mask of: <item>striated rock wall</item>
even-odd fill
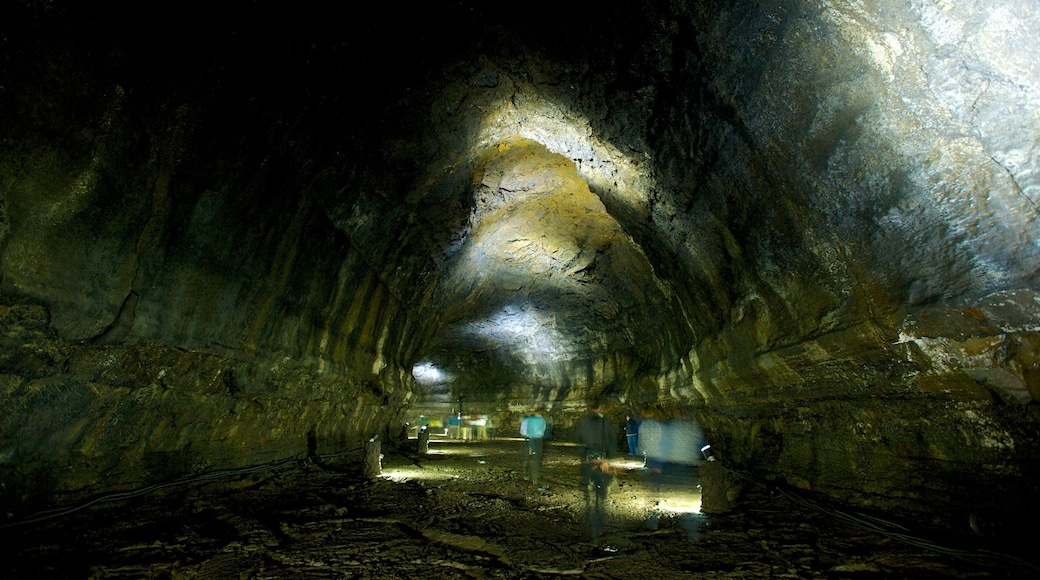
[[[694,386],[705,403],[701,420],[731,462],[788,483],[858,503],[917,513],[965,530],[970,516],[1015,519],[1016,510],[1037,510],[1035,460],[1038,455],[1034,346],[1040,321],[1036,300],[1038,219],[1035,176],[1039,70],[1022,55],[1037,55],[1036,6],[1020,3],[950,5],[945,3],[738,2],[702,4],[676,20],[673,50],[692,21],[671,77],[679,85],[665,110],[657,157],[669,160],[657,177],[665,193],[651,210],[657,231],[720,310],[689,355],[695,369]]]
[[[1015,512],[1038,514],[1040,273],[1040,147],[1039,8],[1027,0],[982,3],[784,0],[643,3],[587,11],[536,2],[519,11],[474,4],[416,8],[417,23],[386,13],[353,24],[267,14],[278,36],[214,19],[188,47],[172,33],[102,35],[105,12],[8,8],[25,27],[6,31],[0,106],[0,297],[5,329],[0,371],[4,404],[13,410],[0,430],[0,467],[10,498],[124,485],[191,471],[349,447],[398,423],[419,395],[489,402],[496,411],[547,402],[563,411],[560,428],[599,390],[614,395],[620,412],[653,405],[695,411],[726,464],[845,501],[901,512],[956,528]],[[484,174],[497,146],[520,139],[539,154]],[[445,378],[417,390],[409,370],[428,359],[446,363]],[[402,61],[382,49],[390,37],[410,56]],[[497,257],[508,273],[481,268]],[[552,201],[556,186],[573,205]]]
[[[5,411],[0,432],[0,500],[16,505],[47,499],[53,493],[81,494],[148,483],[184,474],[352,449],[396,422],[411,394],[412,377],[396,360],[400,329],[407,317],[379,272],[323,212],[317,196],[323,185],[305,151],[290,146],[304,116],[290,114],[271,124],[270,95],[252,109],[239,108],[238,88],[185,85],[173,70],[169,85],[143,79],[119,46],[76,45],[53,30],[28,28],[21,43],[8,36],[12,57],[5,62],[3,105],[4,147],[0,155],[0,314],[4,324],[0,360],[0,405]],[[54,42],[43,50],[33,45],[38,34]],[[93,59],[92,49],[112,58]]]
[[[147,340],[131,345],[91,346],[62,340],[47,328],[46,310],[37,306],[0,307],[0,318],[5,326],[0,385],[5,411],[3,423],[3,500],[9,509],[94,493],[167,481],[184,475],[355,450],[371,434],[382,433],[401,404],[401,395],[362,380],[321,372],[288,358],[278,361],[224,357]]]

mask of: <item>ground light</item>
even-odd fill
[[[611,462],[618,475],[609,498],[611,517],[620,522],[636,523],[652,528],[662,525],[661,520],[674,520],[689,528],[690,534],[695,534],[701,507],[701,491],[691,469],[686,477],[665,477],[658,488],[654,486],[641,457],[620,457]],[[466,470],[479,469],[490,461],[485,443],[452,439],[437,438],[431,441],[427,454],[432,461],[424,464],[398,465],[385,467],[381,475],[383,479],[399,483],[411,481],[426,482],[456,480],[464,477]],[[576,457],[573,443],[553,441],[551,445],[558,457]],[[572,509],[580,511],[582,507],[580,489],[575,478]],[[495,443],[513,443],[519,449],[524,440],[519,437],[495,438]],[[576,475],[576,465],[563,465],[564,473]],[[448,462],[438,465],[442,459]]]
[[[457,475],[447,473],[439,471],[428,470],[418,466],[401,466],[392,468],[384,468],[379,477],[397,483],[404,483],[410,481],[428,481],[447,480],[458,479]]]

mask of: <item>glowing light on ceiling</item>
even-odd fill
[[[529,223],[517,224],[510,220],[500,220],[474,232],[460,260],[460,266],[470,272],[498,277],[498,284],[509,290],[519,289],[518,285],[510,286],[510,280],[529,282],[536,279],[542,284],[586,295],[589,289],[587,282],[573,275],[589,265],[593,253],[583,251],[571,232],[563,232],[545,228],[539,228]],[[515,256],[524,256],[522,261]]]
[[[526,99],[504,98],[484,106],[485,114],[469,154],[471,159],[477,160],[504,138],[516,135],[539,142],[552,152],[562,155],[575,162],[579,174],[600,197],[620,204],[644,216],[648,209],[649,193],[655,184],[649,174],[652,166],[649,158],[637,159],[625,154],[612,144],[600,139],[587,117],[549,100],[530,96],[537,92],[528,86]]]
[[[534,333],[545,323],[543,314],[536,311],[532,311],[515,305],[509,305],[501,311],[493,315],[485,321],[469,323],[468,326],[472,332],[501,341],[513,341],[522,339]]]
[[[412,373],[417,382],[423,385],[432,385],[441,384],[450,380],[450,376],[446,372],[429,362],[421,362],[413,366]]]
[[[483,342],[494,345],[524,346],[513,350],[526,364],[537,364],[552,360],[563,354],[558,346],[564,339],[556,329],[556,314],[543,312],[528,305],[512,304],[485,319],[465,323],[462,332]]]
[[[446,342],[455,348],[498,353],[529,365],[550,365],[606,348],[593,330],[557,325],[557,312],[573,312],[577,308],[603,309],[602,288],[594,274],[597,258],[613,250],[619,240],[629,240],[617,218],[645,220],[654,183],[648,175],[654,165],[647,155],[637,158],[627,154],[601,136],[588,117],[553,98],[540,96],[538,87],[514,78],[488,89],[468,92],[462,105],[470,114],[453,114],[456,119],[480,119],[475,128],[454,126],[451,118],[442,127],[456,127],[441,141],[462,144],[454,153],[444,153],[445,166],[430,166],[424,191],[429,194],[473,185],[469,177],[455,171],[461,167],[475,169],[492,162],[501,183],[496,182],[488,198],[478,197],[466,230],[445,245],[444,254],[452,257],[451,274],[442,277],[452,296],[447,302],[460,305],[444,314]],[[552,155],[543,163],[536,153],[520,158],[531,165],[510,166],[510,146],[535,141]],[[516,292],[517,301],[487,315],[492,300],[502,300],[504,292]],[[558,155],[573,162],[573,168],[550,158]],[[462,130],[467,139],[457,139]]]

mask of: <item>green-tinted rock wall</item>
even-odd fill
[[[300,116],[269,124],[257,110],[229,110],[236,97],[218,91],[207,99],[172,82],[165,94],[117,64],[100,65],[87,54],[52,49],[9,62],[3,116],[8,146],[0,154],[2,204],[0,236],[0,303],[4,332],[0,361],[1,405],[6,411],[0,438],[0,472],[4,502],[46,501],[52,492],[80,494],[139,485],[190,473],[349,450],[396,423],[411,392],[412,377],[397,361],[402,304],[344,232],[334,227],[318,201],[325,185],[304,151],[290,147]]]

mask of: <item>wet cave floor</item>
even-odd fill
[[[301,462],[245,475],[166,486],[128,499],[99,502],[58,517],[0,529],[5,555],[0,561],[0,578],[64,578],[550,578],[567,576],[602,578],[1040,578],[1030,564],[989,551],[939,550],[852,523],[759,485],[746,484],[730,512],[710,515],[698,513],[700,500],[696,470],[654,489],[638,461],[622,459],[609,495],[606,530],[598,545],[591,544],[584,520],[584,503],[573,446],[547,442],[538,486],[522,478],[520,460],[523,441],[506,439],[478,442],[433,439],[427,455],[384,447],[382,477],[369,479],[359,476],[359,465]]]

